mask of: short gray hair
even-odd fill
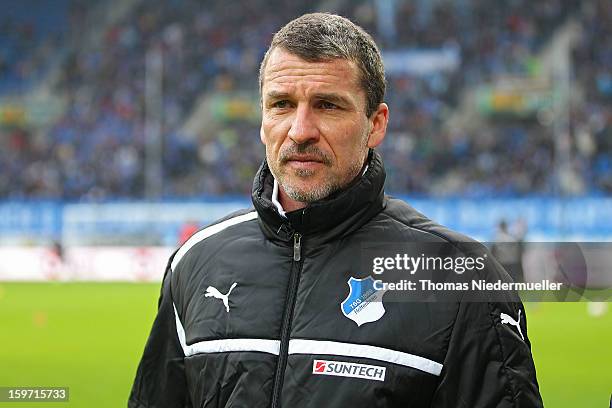
[[[379,104],[383,102],[386,86],[385,74],[381,54],[371,36],[363,29],[346,18],[337,15],[326,13],[313,13],[306,14],[291,21],[275,34],[261,64],[259,74],[259,82],[260,94],[263,87],[264,71],[271,52],[276,48],[280,48],[310,62],[316,62],[335,59],[342,59],[353,61],[357,66],[360,72],[360,84],[366,95],[366,114],[369,118],[378,108]]]

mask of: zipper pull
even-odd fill
[[[299,233],[295,233],[294,236],[294,255],[293,257],[294,261],[300,261],[301,257],[301,236]]]

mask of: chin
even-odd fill
[[[315,181],[307,183],[298,183],[290,184],[290,188],[286,191],[290,198],[297,201],[311,203],[325,198],[331,194],[334,190],[333,186],[329,183],[321,182],[313,182]]]

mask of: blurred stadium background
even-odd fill
[[[389,132],[381,150],[388,171],[387,191],[404,199],[435,220],[481,240],[494,240],[499,221],[505,218],[514,237],[525,241],[612,241],[612,3],[608,0],[511,0],[493,3],[485,0],[322,0],[318,1],[126,0],[0,0],[0,339],[0,386],[70,385],[72,402],[50,406],[95,407],[123,406],[154,314],[159,283],[168,254],[191,232],[234,209],[248,206],[252,178],[265,152],[259,140],[258,65],[274,32],[292,18],[309,11],[330,11],[349,17],[373,34],[383,52],[389,85],[387,99],[391,109]],[[546,407],[607,407],[612,389],[612,317],[603,303],[528,304],[531,337]],[[594,288],[612,287],[609,263],[586,281]],[[531,280],[547,275],[536,263],[524,271]]]

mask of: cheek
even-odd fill
[[[336,137],[329,140],[330,145],[339,161],[342,163],[351,163],[358,159],[357,156],[361,155],[366,148],[367,140],[367,129],[360,125],[352,124],[336,129]]]
[[[261,138],[263,143],[269,147],[282,144],[287,134],[286,126],[284,125],[282,121],[268,118],[264,118],[262,121],[261,132]]]

